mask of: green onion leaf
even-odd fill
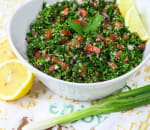
[[[50,119],[31,123],[25,126],[22,130],[42,130],[61,124],[63,124],[75,121],[92,115],[103,114],[114,112],[126,111],[127,110],[131,109],[148,104],[150,103],[150,85],[148,85],[141,88],[139,88],[125,92],[122,92],[113,96],[111,96],[105,99],[97,104],[90,107],[86,109],[75,112],[61,116],[52,118]]]

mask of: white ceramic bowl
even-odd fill
[[[9,39],[11,46],[16,54],[23,64],[31,70],[32,70],[35,75],[50,89],[54,92],[62,96],[69,97],[67,98],[78,100],[82,100],[82,101],[98,99],[109,95],[120,89],[125,85],[127,80],[131,76],[138,70],[142,67],[145,62],[149,59],[150,55],[148,52],[150,52],[150,50],[148,46],[145,52],[143,60],[141,64],[131,71],[119,77],[112,80],[107,81],[98,83],[74,83],[61,80],[57,79],[53,77],[49,76],[30,65],[27,60],[27,53],[26,55],[27,44],[25,40],[26,33],[29,31],[29,26],[34,19],[35,19],[42,7],[42,0],[31,0],[19,8],[14,14],[10,22],[8,31],[9,37]],[[52,4],[61,0],[45,0],[50,4]]]

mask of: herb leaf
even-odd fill
[[[83,31],[82,30],[83,27],[81,25],[70,19],[68,22],[68,23],[73,30],[80,34],[82,34]]]
[[[92,18],[90,19],[89,23],[88,23],[84,26],[82,26],[74,21],[70,19],[68,22],[68,23],[72,29],[80,34],[83,34],[83,31],[85,33],[89,33],[89,32],[97,30],[97,29],[100,25],[101,23],[104,19],[105,18],[101,15],[98,14],[96,15]]]
[[[104,19],[105,18],[101,15],[98,14],[96,15],[91,19],[90,19],[89,23],[88,23],[84,26],[83,30],[85,33],[89,33],[89,32],[97,30],[97,29],[100,25]]]

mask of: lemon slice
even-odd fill
[[[124,18],[125,18],[128,11],[134,4],[134,0],[117,0],[117,3],[119,7],[121,13]]]
[[[8,60],[13,59],[17,59],[17,58],[11,49],[10,44],[9,46],[9,42],[7,38],[8,37],[3,37],[5,38],[0,39],[0,64]]]
[[[133,32],[137,32],[137,33],[142,40],[146,40],[145,41],[150,39],[150,36],[146,30],[143,23],[142,22],[142,21],[135,7],[134,6],[129,9],[125,19],[125,23],[127,27],[128,26],[132,33]]]
[[[24,65],[19,62],[21,61],[15,60],[10,60],[5,62],[1,64],[0,65],[0,99],[5,100],[15,100],[22,97],[23,96],[28,93],[32,86],[33,82],[33,75],[31,71],[27,69]]]

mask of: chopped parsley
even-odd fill
[[[136,33],[131,33],[129,29],[124,25],[124,19],[121,15],[118,7],[115,2],[104,2],[104,0],[92,0],[84,0],[84,3],[80,4],[74,1],[68,1],[58,2],[54,4],[49,6],[45,2],[43,5],[43,9],[39,12],[39,16],[31,23],[30,27],[30,31],[27,33],[26,38],[28,45],[27,51],[29,62],[38,69],[51,76],[67,81],[71,82],[86,83],[91,83],[104,81],[113,79],[124,74],[128,72],[137,66],[142,61],[143,53],[145,46],[145,42],[140,39]]]

